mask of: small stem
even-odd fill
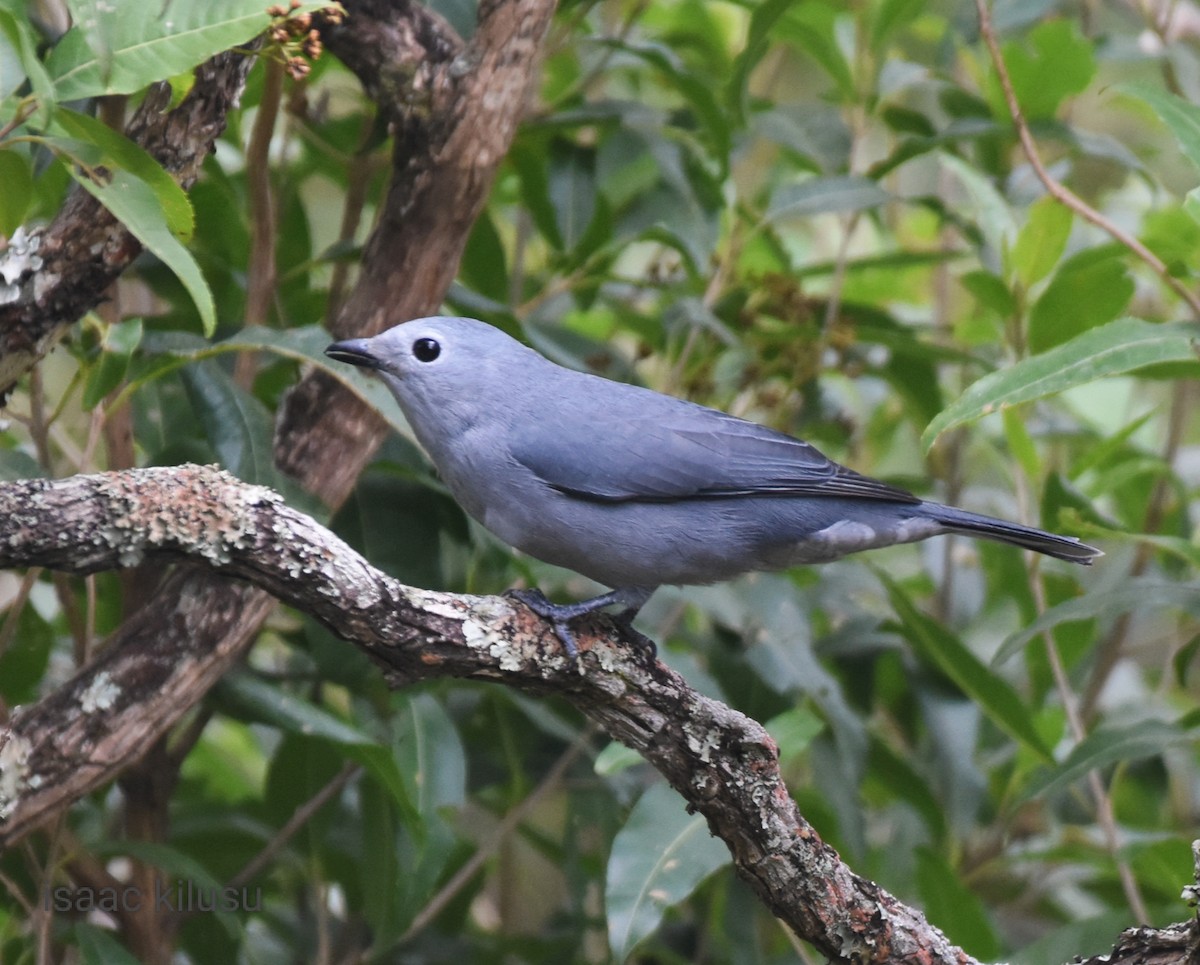
[[[291,817],[261,851],[228,881],[227,887],[237,889],[246,885],[258,875],[313,816],[323,806],[344,788],[363,768],[357,764],[347,764],[332,779],[305,802],[297,808]]]
[[[976,0],[981,34],[990,53],[1018,138],[1027,157],[1038,178],[1051,196],[1109,235],[1129,250],[1153,270],[1168,287],[1187,303],[1196,317],[1200,319],[1200,298],[1170,274],[1167,266],[1142,243],[1092,207],[1050,175],[1043,162],[1021,109],[1003,59],[990,17],[987,0]]]
[[[472,879],[483,866],[504,844],[533,808],[550,789],[559,783],[569,767],[586,747],[591,733],[585,732],[568,747],[531,792],[504,817],[489,841],[480,847],[414,917],[401,942],[408,941],[429,925]]]
[[[264,68],[264,87],[246,153],[248,200],[250,209],[251,237],[245,316],[245,325],[262,325],[267,321],[275,295],[277,270],[275,258],[276,229],[270,166],[270,146],[282,100],[284,65],[268,58]],[[253,382],[257,363],[256,353],[247,352],[238,354],[233,377],[239,386],[248,389]]]

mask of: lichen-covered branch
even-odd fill
[[[557,693],[655,766],[729,846],[736,868],[771,910],[804,938],[835,959],[858,962],[969,963],[974,960],[948,942],[921,914],[852,872],[801,816],[780,777],[776,745],[759,724],[690,688],[682,678],[624,639],[613,623],[603,618],[583,627],[579,664],[568,663],[553,633],[524,607],[504,599],[435,593],[404,586],[379,571],[330,532],[265,488],[247,485],[214,468],[187,466],[0,484],[0,567],[43,566],[78,574],[131,566],[151,560],[189,561],[253,584],[312,616],[374,658],[393,685],[446,675],[491,680],[534,694]],[[176,655],[161,642],[202,625],[212,598],[194,591],[181,594],[172,633],[145,634],[138,639],[140,675],[111,674],[115,652],[109,647],[94,666],[46,700],[15,715],[0,737],[0,848],[27,831],[28,799],[55,793],[64,782],[104,777],[104,765],[136,744],[143,709],[158,700],[164,664]],[[217,582],[215,593],[236,598],[245,587]]]

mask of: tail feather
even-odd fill
[[[939,504],[925,503],[928,516],[946,527],[946,531],[978,538],[984,538],[1015,545],[1059,559],[1083,565],[1091,565],[1094,558],[1103,555],[1103,551],[1082,542],[1078,538],[1062,536],[1042,530]]]

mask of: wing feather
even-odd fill
[[[578,423],[568,427],[543,419],[532,425],[525,423],[511,445],[512,456],[551,487],[576,497],[601,502],[662,501],[743,496],[783,496],[852,497],[917,504],[920,500],[907,491],[861,475],[828,459],[812,445],[778,431],[708,408],[627,385],[619,396],[607,396],[613,402],[602,425],[589,426],[586,439],[578,439]]]

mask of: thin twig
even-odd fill
[[[335,776],[304,803],[297,808],[291,817],[263,849],[228,882],[227,887],[237,889],[246,885],[264,869],[321,807],[341,791],[362,769],[362,765],[351,763],[344,766]]]
[[[1132,623],[1132,616],[1128,611],[1118,616],[1111,629],[1098,646],[1089,679],[1082,699],[1081,712],[1085,720],[1090,719],[1103,689],[1122,654],[1127,633]],[[1191,381],[1181,379],[1176,382],[1173,390],[1161,460],[1168,469],[1174,466],[1184,438],[1188,415],[1192,412],[1191,401]],[[1155,481],[1143,518],[1141,529],[1143,533],[1154,533],[1160,528],[1171,489],[1168,479],[1163,475]],[[1144,574],[1154,556],[1155,548],[1150,541],[1139,541],[1129,571],[1128,579],[1134,579]]]
[[[407,941],[428,926],[471,880],[484,864],[504,843],[546,793],[560,782],[568,768],[586,747],[590,739],[590,732],[584,732],[570,745],[547,772],[537,786],[518,804],[507,813],[489,840],[474,853],[416,915],[400,941]]]
[[[1181,298],[1190,306],[1194,315],[1200,319],[1200,298],[1170,274],[1166,265],[1141,242],[1096,210],[1054,178],[1045,167],[1019,104],[1002,56],[991,20],[986,0],[976,0],[981,34],[989,51],[1016,131],[1024,152],[1037,176],[1050,195],[1089,222],[1104,231],[1144,262]]]
[[[1120,856],[1120,841],[1111,799],[1097,770],[1088,771],[1087,780],[1089,789],[1095,802],[1096,820],[1103,835],[1106,847],[1115,865],[1129,907],[1139,922],[1144,924],[1150,921],[1145,903],[1135,876],[1128,862]],[[1047,630],[1041,634],[1045,647],[1047,658],[1064,710],[1069,729],[1077,745],[1085,739],[1087,732],[1070,680],[1052,635]],[[1033,556],[1029,568],[1029,583],[1037,616],[1043,615],[1048,608],[1044,585],[1040,577],[1040,557]],[[1030,503],[1029,482],[1022,472],[1016,476],[1018,500],[1022,519],[1028,520]]]
[[[247,181],[251,234],[245,313],[245,324],[260,325],[267,321],[275,294],[277,269],[275,257],[276,235],[275,212],[271,182],[270,147],[281,105],[284,70],[283,63],[268,58],[265,68],[263,92],[246,151]],[[239,353],[235,366],[235,382],[247,390],[253,381],[257,365],[257,353]]]

